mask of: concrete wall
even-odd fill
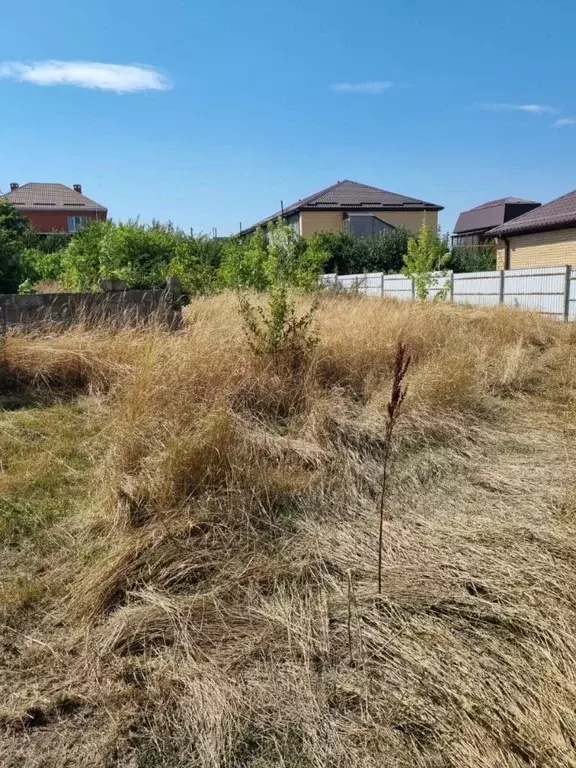
[[[9,325],[32,325],[45,322],[66,324],[82,321],[89,323],[104,321],[108,324],[123,325],[157,319],[170,328],[178,328],[181,323],[181,309],[179,291],[166,290],[129,290],[95,293],[68,293],[23,295],[7,294],[0,294],[0,326]]]
[[[357,211],[352,210],[349,212],[360,212],[366,214],[370,214],[395,227],[404,227],[413,233],[417,233],[424,221],[424,212],[426,224],[432,229],[438,227],[438,211],[370,211],[362,208]],[[344,215],[342,211],[300,211],[300,232],[302,236],[309,236],[317,232],[325,231],[330,232],[341,232],[343,223]]]
[[[41,233],[51,233],[55,231],[62,232],[68,232],[68,216],[82,216],[92,220],[102,220],[106,219],[106,213],[102,211],[88,211],[81,208],[77,209],[72,208],[64,210],[42,210],[20,209],[21,213],[28,219],[35,230]]]
[[[510,246],[510,258],[509,269],[531,267],[565,265],[576,265],[576,228],[521,235],[509,238]]]

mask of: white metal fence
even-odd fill
[[[490,305],[502,304],[531,310],[563,320],[576,320],[576,271],[570,265],[564,266],[506,270],[489,272],[437,274],[437,283],[430,291],[431,299],[448,284],[447,300],[459,303]],[[356,291],[367,296],[411,299],[415,297],[414,283],[412,279],[403,275],[379,273],[366,273],[354,275],[323,275],[324,284],[346,290]]]

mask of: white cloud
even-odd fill
[[[554,126],[558,127],[562,127],[572,125],[576,125],[576,118],[562,118],[557,120],[554,124]]]
[[[122,65],[97,62],[48,60],[47,61],[27,63],[13,62],[0,63],[0,77],[44,86],[61,85],[70,85],[93,89],[110,90],[120,93],[127,93],[150,90],[167,90],[172,87],[169,79],[153,67],[138,65]]]
[[[365,81],[367,82],[355,83],[335,83],[330,86],[332,90],[338,93],[350,93],[376,95],[380,94],[396,85],[394,82],[388,81]]]
[[[474,105],[477,109],[498,110],[504,110],[521,111],[527,113],[537,115],[552,114],[556,114],[561,111],[557,108],[545,105],[537,104],[516,104],[493,102],[487,103],[478,103]]]

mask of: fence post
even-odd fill
[[[505,290],[505,270],[500,270],[500,274],[499,295],[499,304],[504,304]]]
[[[565,283],[564,294],[564,321],[569,321],[570,305],[570,299],[571,277],[572,269],[571,265],[566,265]]]
[[[454,301],[454,272],[452,271],[450,275],[450,291],[449,295],[450,301],[452,304]]]
[[[413,301],[415,298],[415,281],[413,276],[411,279],[411,295]]]
[[[380,288],[380,294],[382,298],[384,295],[384,272],[381,273]]]

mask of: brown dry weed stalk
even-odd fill
[[[389,464],[391,455],[393,432],[404,400],[407,392],[407,385],[403,387],[403,382],[412,358],[406,353],[406,346],[399,340],[396,347],[391,395],[387,405],[387,419],[385,435],[385,442],[382,469],[382,479],[379,509],[378,571],[378,594],[382,593],[383,530],[385,506],[389,474]]]

